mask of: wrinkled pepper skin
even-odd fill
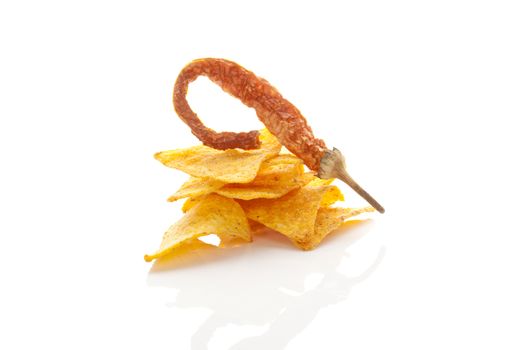
[[[176,113],[191,129],[193,134],[207,146],[218,149],[240,148],[245,149],[254,149],[259,147],[258,131],[243,132],[239,133],[231,132],[217,132],[205,126],[189,105],[186,98],[189,84],[200,76],[205,76],[218,85],[226,92],[242,101],[246,106],[254,108],[259,119],[274,136],[291,152],[303,160],[305,164],[313,171],[319,170],[321,159],[327,150],[324,141],[316,138],[306,120],[298,109],[281,95],[276,88],[264,79],[257,76],[234,62],[223,59],[212,58],[196,59],[183,68],[176,81],[173,94],[173,102]]]

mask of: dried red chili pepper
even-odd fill
[[[270,132],[275,135],[286,148],[303,160],[310,169],[318,172],[318,176],[322,178],[338,178],[350,186],[380,212],[384,212],[384,208],[353,180],[346,171],[344,157],[336,148],[329,150],[323,141],[314,137],[313,133],[306,120],[295,106],[287,100],[271,85],[265,80],[235,63],[224,59],[206,58],[191,61],[180,73],[176,81],[173,94],[173,101],[175,110],[179,116],[191,129],[193,134],[201,140],[205,145],[218,149],[228,149],[233,148],[250,149],[259,148],[258,131],[243,132],[239,133],[231,132],[217,132],[206,127],[192,110],[187,101],[186,97],[189,83],[202,75],[206,76],[228,93],[239,99],[247,106],[255,109],[258,117]]]

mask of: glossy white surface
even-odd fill
[[[379,267],[385,254],[385,248],[372,243],[357,243],[372,227],[372,223],[363,223],[352,228],[352,234],[343,234],[343,230],[326,242],[325,247],[308,253],[300,252],[279,236],[267,234],[256,237],[254,244],[244,245],[234,249],[220,250],[212,248],[200,250],[186,259],[172,259],[163,266],[157,263],[148,274],[148,286],[165,287],[173,292],[174,301],[168,302],[166,306],[180,309],[195,308],[205,308],[209,315],[199,325],[191,337],[191,343],[194,349],[205,349],[207,345],[220,344],[232,345],[231,349],[253,349],[284,348],[292,339],[301,334],[324,308],[346,302],[355,286],[364,281]]]
[[[525,257],[523,130],[525,85],[524,8],[519,1],[365,2],[332,2],[324,4],[267,2],[252,6],[242,3],[230,9],[225,3],[167,3],[93,2],[86,4],[51,2],[1,2],[0,27],[2,50],[0,57],[0,248],[0,349],[397,349],[524,349]],[[254,243],[227,250],[208,248],[167,265],[144,263],[142,256],[156,250],[165,229],[180,217],[180,205],[164,201],[186,179],[184,175],[161,166],[151,156],[157,151],[192,145],[197,142],[171,108],[171,88],[179,71],[190,59],[208,56],[231,58],[267,79],[304,112],[316,135],[344,152],[350,173],[386,208],[386,214],[341,229],[313,252],[301,252],[275,233],[256,237]],[[202,78],[190,86],[189,102],[211,128],[240,131],[261,128],[255,114]],[[349,206],[365,204],[345,188]]]

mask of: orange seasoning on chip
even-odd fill
[[[192,110],[189,105],[186,98],[189,83],[193,81],[199,76],[204,75],[219,86],[226,92],[239,99],[247,106],[255,109],[258,117],[270,132],[291,152],[303,160],[305,164],[322,179],[338,178],[347,184],[372,205],[379,213],[384,213],[384,208],[369,194],[350,177],[346,170],[345,159],[339,150],[335,148],[331,150],[327,148],[323,140],[315,138],[306,120],[298,109],[281,95],[276,88],[271,85],[265,80],[235,63],[224,59],[205,58],[192,61],[182,69],[175,83],[173,95],[173,101],[175,110],[179,116],[191,129],[193,134],[207,146],[222,150],[234,148],[249,149],[257,149],[260,145],[258,131],[242,132],[218,132],[206,127]]]

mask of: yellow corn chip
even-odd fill
[[[334,186],[329,186],[329,188],[323,195],[321,202],[321,207],[327,207],[333,204],[338,201],[344,201],[344,196],[338,187]]]
[[[313,235],[317,213],[324,195],[332,186],[306,186],[295,190],[280,198],[274,199],[256,199],[248,201],[239,201],[242,207],[249,218],[285,235],[301,248],[300,242],[305,238]]]
[[[288,179],[284,179],[280,178],[283,182],[277,182],[277,185],[254,185],[254,182],[246,184],[229,184],[214,191],[223,196],[230,198],[246,200],[261,198],[278,198],[283,196],[291,191],[307,184],[313,176],[310,172],[299,176]],[[329,200],[333,197],[331,197],[326,200]]]
[[[326,186],[331,184],[334,180],[334,178],[327,179],[323,179],[316,177],[307,185],[310,186],[314,187],[317,186]]]
[[[247,218],[239,204],[231,199],[214,194],[211,194],[200,199],[176,224],[172,225],[164,235],[160,247],[156,253],[152,255],[145,255],[145,260],[148,261],[161,257],[171,252],[186,241],[192,240],[204,235],[215,234],[221,238],[227,240],[235,238],[239,238],[247,241],[251,241],[250,229]]]
[[[260,149],[250,150],[235,149],[223,150],[218,150],[202,145],[187,148],[161,152],[155,154],[155,158],[167,166],[178,169],[196,177],[208,178],[229,183],[246,183],[252,181],[256,176],[262,162],[266,159],[276,156],[280,152],[281,146],[276,138],[266,130],[262,130],[260,135],[261,145]]]
[[[261,234],[267,231],[267,229],[265,226],[258,222],[248,219],[248,220],[250,227],[251,234],[254,235]]]
[[[297,182],[299,182],[299,186],[284,187],[274,186],[256,186],[250,187],[252,183],[248,184],[230,184],[225,186],[214,192],[216,192],[226,197],[247,200],[261,198],[278,198],[292,191],[298,187],[304,186],[304,181],[310,179],[313,175],[310,173],[305,173],[298,179],[293,179]],[[321,203],[322,206],[329,206],[339,200],[344,200],[343,195],[337,187],[333,186],[329,186],[322,196]],[[189,197],[184,203],[182,207],[182,212],[186,212],[194,206],[200,199],[199,197]]]
[[[265,160],[262,164],[256,177],[251,183],[255,185],[271,185],[280,184],[286,181],[290,181],[304,173],[304,168],[302,160],[292,155],[279,155],[273,158]]]
[[[282,147],[282,146],[276,137],[266,129],[262,129],[261,131],[260,129],[259,139],[261,142],[261,146],[259,150],[260,150],[268,154],[277,155],[279,154]],[[255,150],[250,150],[253,151],[257,151]]]
[[[315,176],[311,173],[304,174],[303,165],[302,160],[290,155],[280,155],[264,161],[255,179],[251,183],[235,184],[227,184],[223,182],[209,178],[197,178],[193,177],[188,181],[182,185],[180,189],[173,195],[167,201],[175,201],[179,199],[188,197],[193,198],[208,194],[214,192],[218,193],[226,197],[246,200],[258,198],[277,198],[282,196],[294,189],[304,186],[311,181]],[[184,210],[188,209],[187,204]]]
[[[366,207],[355,209],[347,208],[319,208],[316,219],[314,233],[310,236],[306,236],[299,240],[297,244],[304,250],[311,250],[318,246],[327,235],[339,227],[349,218],[367,212],[372,212],[376,209],[372,207]]]
[[[207,179],[191,177],[188,181],[183,184],[176,193],[169,197],[168,200],[170,202],[176,201],[180,199],[189,197],[193,198],[205,195],[211,193],[225,185],[224,182],[208,178]]]
[[[344,196],[338,187],[334,186],[330,186],[330,189],[324,193],[321,203],[321,207],[327,207],[333,204],[338,201],[344,201]],[[333,178],[329,179],[323,179],[316,177],[311,181],[309,182],[307,186],[311,187],[326,186],[330,185],[334,180]]]
[[[184,203],[181,209],[183,213],[185,213],[195,206],[202,198],[203,197],[196,197],[194,198],[188,198]]]

